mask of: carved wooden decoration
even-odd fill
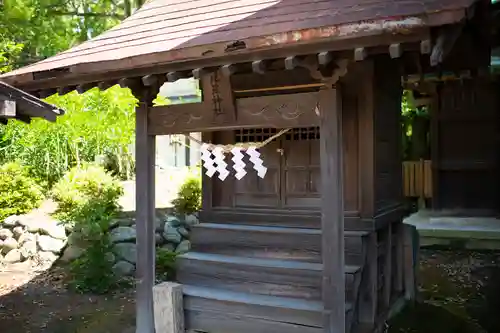
[[[274,127],[278,128],[291,127],[302,127],[317,126],[318,120],[316,113],[317,101],[317,93],[302,93],[290,95],[278,95],[263,97],[247,98],[237,100],[238,120],[237,124],[243,127]]]
[[[241,128],[270,127],[281,128],[318,126],[317,107],[317,92],[305,93],[236,99],[237,118],[235,112],[231,113],[231,108],[223,108],[224,102],[215,102],[209,97],[202,103],[183,104],[149,108],[150,125],[149,134],[160,135],[198,131],[212,131],[227,128]],[[220,112],[218,116],[214,116],[214,111]]]

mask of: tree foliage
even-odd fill
[[[7,161],[17,160],[30,167],[31,172],[38,178],[44,180],[49,184],[54,182],[70,168],[83,162],[91,162],[100,157],[105,157],[104,162],[109,168],[126,178],[130,177],[133,171],[132,158],[129,148],[133,142],[134,126],[133,111],[136,101],[128,89],[122,89],[116,86],[104,92],[95,89],[80,95],[73,93],[64,96],[54,95],[46,100],[66,110],[68,114],[59,118],[56,124],[35,120],[30,126],[19,122],[10,122],[8,126],[0,126],[0,160]],[[2,0],[0,4],[0,73],[12,70],[54,55],[98,35],[111,28],[143,4],[144,0]]]
[[[2,0],[0,4],[0,72],[5,72],[34,62],[49,57],[100,34],[117,24],[145,2],[145,0],[8,0]]]

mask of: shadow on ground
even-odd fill
[[[52,268],[44,272],[36,272],[28,267],[19,265],[3,268],[0,272],[0,324],[1,332],[16,333],[122,333],[129,330],[135,320],[135,313],[134,296],[131,291],[121,292],[111,295],[84,295],[72,292],[65,288],[65,276],[61,268]]]
[[[448,250],[433,249],[422,251],[419,275],[419,301],[406,307],[401,313],[391,320],[389,333],[500,333],[500,317],[497,312],[500,307],[500,253],[493,252],[454,251]]]

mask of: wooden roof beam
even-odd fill
[[[441,27],[439,33],[438,37],[435,44],[432,49],[430,57],[430,64],[433,68],[443,62],[446,57],[452,49],[456,41],[461,34],[464,26],[464,23],[454,25]]]
[[[78,94],[82,94],[92,89],[97,86],[97,83],[84,83],[86,84],[81,84],[76,87],[76,92],[77,90]]]
[[[329,66],[333,61],[334,59],[334,53],[329,51],[327,52],[323,52],[319,53],[317,57],[318,61],[318,64],[325,67]]]
[[[367,55],[367,51],[366,48],[362,47],[361,47],[354,49],[354,60],[358,62],[358,61],[362,61],[366,59]]]
[[[157,75],[151,74],[149,75],[143,76],[141,80],[144,86],[148,87],[159,83],[159,78]]]
[[[63,96],[75,90],[76,86],[66,86],[62,87],[58,87],[57,89],[57,93],[61,96]]]
[[[258,60],[252,62],[252,71],[255,73],[260,74],[264,74],[269,70],[270,62],[269,60]]]
[[[285,63],[285,69],[290,70],[305,66],[304,65],[304,56],[297,56],[293,55],[295,56],[290,56],[286,57],[284,61]]]
[[[43,99],[53,95],[57,93],[57,90],[55,89],[45,89],[47,90],[42,90],[38,91],[38,94],[39,98]]]
[[[104,91],[117,84],[118,84],[118,80],[113,80],[111,81],[102,81],[97,84],[98,89],[102,91]]]
[[[192,77],[199,80],[203,77],[216,72],[219,70],[219,67],[204,67],[202,68],[196,68],[192,70]]]
[[[221,67],[221,71],[224,76],[229,77],[237,73],[237,68],[235,64],[226,64]]]
[[[175,82],[180,79],[188,78],[192,76],[192,71],[174,71],[176,72],[171,72],[167,73],[166,78],[167,78],[167,82]]]
[[[132,90],[136,89],[143,85],[142,82],[140,78],[123,78],[118,81],[118,83],[121,88],[129,88]]]
[[[420,43],[420,53],[423,54],[427,54],[425,55],[431,54],[432,50],[432,41],[429,39],[425,39],[427,40],[422,40]]]
[[[391,44],[389,47],[389,54],[392,59],[396,59],[401,58],[403,51],[400,43],[394,43],[396,44]]]

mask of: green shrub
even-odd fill
[[[83,166],[73,168],[60,180],[55,184],[52,190],[52,195],[54,199],[59,205],[60,212],[67,214],[73,211],[86,207],[88,203],[98,201],[100,206],[105,208],[105,213],[118,211],[118,200],[123,193],[123,188],[118,180],[106,172],[102,167],[90,164],[84,164]]]
[[[173,200],[173,203],[175,211],[180,214],[191,214],[198,211],[201,207],[201,203],[202,191],[200,178],[196,177],[189,177],[182,185],[178,191],[177,198]]]
[[[59,204],[58,216],[66,223],[71,223],[73,232],[79,234],[84,250],[81,256],[71,263],[70,269],[72,277],[71,285],[77,290],[84,292],[104,293],[118,286],[119,282],[112,269],[112,263],[109,256],[112,252],[112,244],[110,240],[109,231],[112,219],[119,210],[118,200],[123,192],[120,182],[108,173],[101,167],[93,165],[85,165],[71,170],[53,187],[53,197]]]
[[[0,167],[0,224],[7,216],[26,213],[38,206],[43,198],[41,187],[36,183],[34,179],[30,177],[27,171],[19,163],[6,163]]]
[[[156,248],[156,265],[155,270],[158,278],[162,280],[175,280],[175,269],[176,253],[162,248]]]

